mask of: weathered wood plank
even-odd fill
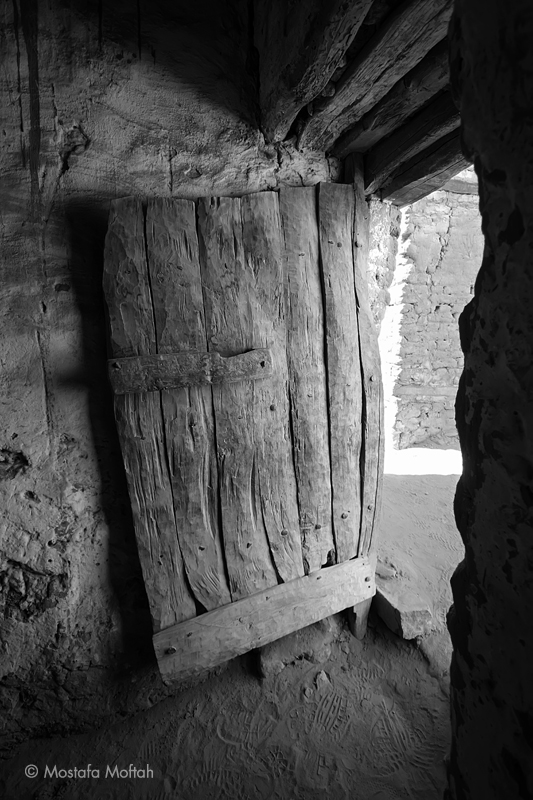
[[[272,347],[273,379],[254,384],[256,409],[255,420],[259,449],[258,472],[261,491],[261,511],[276,569],[283,582],[304,575],[300,535],[295,473],[289,422],[287,345],[287,282],[282,259],[282,241],[278,194],[274,192],[246,195],[242,200],[243,244],[244,257],[248,271],[255,275],[254,303],[258,304],[252,315],[255,336],[264,338],[263,346]]]
[[[347,609],[348,624],[350,631],[357,639],[361,640],[366,636],[368,618],[372,600],[372,598],[368,598]]]
[[[305,570],[310,573],[336,558],[332,529],[331,468],[329,450],[327,388],[324,358],[324,325],[317,222],[316,191],[314,187],[284,188],[280,192],[280,211],[284,240],[284,255],[289,286],[288,327],[289,392],[294,461],[297,482],[300,529]]]
[[[337,562],[352,558],[356,554],[361,514],[360,473],[362,394],[359,352],[356,300],[354,283],[352,238],[353,232],[354,198],[352,186],[321,183],[319,187],[319,236],[325,315],[327,371],[330,431],[331,480],[333,503],[333,525]]]
[[[461,180],[455,180],[452,178],[445,183],[441,188],[446,191],[462,194],[466,194],[475,195],[479,193],[478,187],[478,183],[467,183]]]
[[[328,150],[340,135],[359,120],[390,91],[396,82],[405,75],[440,41],[445,37],[453,6],[453,0],[407,0],[388,16],[378,31],[349,66],[337,84],[335,93],[324,109],[310,117],[300,133],[299,146],[315,149]]]
[[[442,187],[450,178],[469,165],[462,152],[459,131],[455,130],[407,161],[396,170],[390,183],[380,193],[382,199],[387,199],[399,206],[410,204],[421,198]]]
[[[460,115],[449,91],[442,93],[404,124],[389,137],[379,143],[366,154],[365,163],[365,193],[375,193],[378,189],[386,186],[399,165],[450,133],[460,126]]]
[[[187,588],[182,556],[177,539],[159,394],[147,393],[142,395],[123,395],[114,397],[115,414],[127,478],[138,549],[154,630],[158,630],[196,615],[195,604]],[[105,249],[104,291],[108,309],[112,355],[118,358],[155,353],[156,339],[145,253],[144,216],[141,202],[132,197],[113,202]]]
[[[384,456],[384,406],[380,356],[377,333],[369,304],[367,270],[369,227],[369,213],[364,191],[364,179],[361,158],[357,159],[352,155],[352,178],[355,204],[354,223],[354,249],[353,258],[355,287],[358,310],[357,318],[363,389],[362,423],[363,427],[363,447],[361,461],[362,492],[360,533],[357,554],[364,557],[376,547],[375,534],[381,508]]]
[[[288,421],[285,296],[280,244],[280,226],[277,195],[269,192],[240,199],[222,198],[199,201],[199,233],[209,349],[228,356],[258,347],[269,347],[272,356],[273,378],[254,383],[221,384],[212,387],[214,401],[224,546],[232,596],[234,600],[277,584],[277,574],[284,582],[303,574],[295,481]]]
[[[272,0],[267,3],[255,3],[255,42],[260,57],[260,97],[262,129],[268,141],[278,141],[284,139],[299,110],[323,91],[361,25],[372,0],[353,0],[348,4],[343,0],[313,0],[309,2],[288,4],[279,0]]]
[[[225,571],[218,515],[218,491],[212,399],[209,386],[192,386],[187,388],[164,390],[160,395],[171,481],[176,528],[188,581],[195,598],[208,610],[231,601]],[[146,235],[148,266],[155,316],[157,350],[160,354],[207,348],[194,202],[186,200],[158,199],[148,203],[146,218]]]
[[[275,586],[181,624],[173,626],[155,635],[153,641],[161,675],[166,683],[191,676],[244,653],[253,648],[257,648],[370,598],[375,594],[375,564],[373,560],[360,558],[323,569],[292,581]]]
[[[128,357],[156,353],[154,317],[144,248],[144,214],[141,201],[133,196],[113,201],[105,244],[103,286],[107,306],[110,337],[110,346],[113,357]]]
[[[333,146],[332,154],[343,159],[351,152],[365,152],[389,135],[420,108],[439,92],[445,88],[449,82],[448,47],[447,39],[443,39],[416,66],[394,85],[390,91],[357,123],[339,138]]]
[[[112,388],[115,394],[145,391],[156,391],[225,382],[260,379],[272,376],[272,366],[270,354],[267,349],[257,349],[229,358],[223,358],[217,353],[178,353],[160,354],[122,359],[111,359],[108,363],[108,372]]]

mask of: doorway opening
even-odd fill
[[[391,210],[391,233],[388,246],[389,270],[382,269],[381,308],[376,307],[385,396],[385,468],[382,512],[379,535],[376,609],[395,632],[408,639],[415,638],[440,674],[446,678],[451,655],[451,646],[446,626],[446,615],[451,602],[450,577],[463,556],[463,546],[453,518],[453,497],[462,462],[455,422],[454,403],[463,363],[458,324],[460,314],[473,295],[475,277],[482,261],[483,241],[478,208],[477,181],[472,167],[458,174],[440,190],[399,211]],[[373,253],[373,257],[383,263],[383,254]]]

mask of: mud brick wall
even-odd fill
[[[435,448],[459,448],[454,416],[454,403],[463,362],[459,339],[458,318],[464,307],[472,297],[476,275],[481,260],[483,245],[478,194],[464,194],[439,190],[405,209],[402,251],[411,267],[404,287],[400,353],[401,369],[393,391],[398,400],[395,431],[396,446],[401,449],[418,445]]]
[[[451,579],[455,605],[447,618],[454,647],[451,672],[452,727],[453,739],[449,765],[449,800],[492,800],[533,798],[533,630],[532,619],[533,597],[533,272],[530,265],[533,246],[533,141],[531,121],[533,13],[530,0],[517,0],[503,4],[497,0],[457,0],[450,30],[452,85],[461,111],[463,149],[475,165],[479,181],[485,246],[473,299],[459,319],[465,363],[457,401],[457,421],[464,463],[455,498],[455,518],[465,546],[465,557]]]

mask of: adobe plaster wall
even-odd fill
[[[458,448],[458,441],[454,415],[455,397],[463,364],[459,338],[458,317],[472,295],[483,249],[478,195],[445,191],[438,191],[405,208],[401,250],[408,270],[402,297],[403,306],[400,331],[400,370],[393,389],[397,402],[394,438],[395,444],[399,449],[415,446],[442,448]]]
[[[339,163],[310,152],[303,159],[288,142],[276,148],[266,145],[256,123],[254,54],[250,46],[245,0],[181,5],[161,0],[149,4],[15,1],[4,5],[1,35],[0,264],[0,409],[0,689],[0,714],[5,718],[5,746],[18,738],[91,725],[114,713],[146,707],[166,694],[153,663],[150,624],[106,376],[106,327],[101,283],[103,246],[110,200],[122,196],[238,194],[277,187],[282,182],[299,186],[339,178]]]
[[[533,123],[529,107],[533,88],[532,52],[533,10],[529,0],[517,0],[502,5],[498,0],[456,0],[451,27],[451,75],[462,118],[462,135],[465,152],[474,162],[480,185],[480,202],[485,248],[473,299],[460,317],[460,333],[465,362],[457,403],[457,421],[464,464],[455,499],[456,521],[465,546],[465,558],[452,577],[454,607],[448,618],[454,649],[451,672],[453,743],[449,767],[450,797],[454,800],[495,800],[533,797],[533,683],[530,676],[533,659],[533,491],[533,275],[530,264],[533,245]]]

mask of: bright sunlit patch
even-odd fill
[[[390,448],[386,448],[384,474],[420,475],[429,474],[449,475],[454,474],[460,475],[462,471],[462,456],[460,451],[452,449],[443,450],[424,448],[412,448],[401,450],[395,450]]]

